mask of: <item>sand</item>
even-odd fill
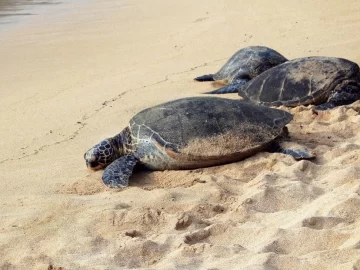
[[[263,152],[241,162],[215,167],[186,171],[140,172],[132,176],[129,188],[119,191],[109,190],[101,183],[101,172],[88,171],[83,160],[83,153],[99,140],[118,133],[135,113],[150,106],[177,98],[196,96],[213,89],[210,83],[199,83],[192,80],[195,76],[215,72],[237,50],[248,45],[264,45],[274,48],[289,58],[316,55],[343,57],[360,63],[360,2],[348,0],[345,5],[336,0],[320,1],[227,1],[107,0],[59,4],[59,12],[42,13],[8,31],[0,32],[0,124],[0,204],[0,269],[306,269],[360,269],[360,115],[360,102],[315,115],[311,111],[311,107],[301,107],[289,110],[296,115],[288,128],[294,140],[305,145],[318,156],[315,161],[296,161],[287,155]],[[225,97],[239,98],[234,94]]]

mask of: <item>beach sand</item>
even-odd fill
[[[142,172],[133,175],[129,188],[117,191],[106,188],[101,181],[101,171],[93,172],[86,169],[83,153],[102,139],[119,133],[134,114],[145,108],[177,98],[196,96],[214,88],[211,84],[192,81],[196,76],[215,72],[238,49],[251,45],[265,45],[277,50],[288,58],[316,55],[344,57],[360,64],[360,1],[348,1],[345,5],[336,0],[320,1],[208,1],[127,0],[121,1],[109,0],[72,3],[66,3],[68,11],[39,14],[31,23],[19,25],[10,31],[1,32],[0,91],[0,148],[0,269],[285,269],[360,269],[360,102],[313,115],[310,107],[301,107],[290,110],[295,116],[288,129],[294,140],[305,145],[317,155],[316,161],[296,161],[287,155],[263,152],[243,161],[222,166],[186,171]],[[235,93],[222,97],[239,98]]]

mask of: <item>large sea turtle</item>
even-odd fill
[[[328,57],[307,57],[292,60],[277,66],[261,74],[246,84],[238,88],[239,95],[245,99],[256,103],[271,106],[278,106],[283,105],[291,107],[312,104],[317,105],[314,110],[320,110],[329,109],[337,106],[349,104],[360,99],[360,73],[359,66],[355,63],[345,59]]]
[[[217,81],[218,83],[228,85],[226,88],[221,88],[221,90],[216,90],[209,92],[214,94],[229,93],[236,93],[238,88],[239,87],[263,72],[271,68],[287,61],[287,59],[275,50],[264,46],[250,46],[239,50],[225,63],[217,73],[205,75],[195,78],[198,81]]]
[[[279,147],[286,142],[280,142],[279,138],[285,136],[286,126],[294,117],[288,112],[263,106],[255,105],[247,102],[213,97],[191,97],[172,101],[143,110],[134,116],[127,127],[114,137],[108,138],[97,144],[85,153],[84,157],[89,168],[96,169],[105,168],[102,178],[104,183],[111,187],[124,187],[128,185],[128,180],[131,175],[136,164],[141,164],[152,170],[189,169],[211,166],[237,161],[250,156],[262,150],[278,151],[292,155],[296,159],[309,159],[315,156],[295,146],[287,149]]]

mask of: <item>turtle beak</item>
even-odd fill
[[[90,151],[89,151],[84,154],[84,160],[85,158],[87,168],[91,169],[92,170],[97,170],[102,168],[104,166],[101,166],[97,160],[96,156],[90,153]]]

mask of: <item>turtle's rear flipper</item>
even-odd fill
[[[214,74],[206,74],[208,75],[204,75],[194,78],[194,80],[202,82],[205,81],[214,81],[214,77],[213,79]]]
[[[132,155],[126,155],[128,156],[123,156],[113,162],[105,169],[103,174],[102,179],[105,184],[106,185],[111,188],[123,188],[128,186],[128,182],[131,175],[135,166],[138,161],[136,157]]]
[[[324,103],[314,107],[312,110],[313,112],[317,114],[317,111],[321,111],[331,109],[337,106],[333,103],[331,102],[327,102],[325,103]]]
[[[296,160],[308,160],[316,158],[316,156],[306,151],[305,151],[298,149],[282,149],[281,153],[290,155]]]
[[[306,160],[310,160],[316,158],[314,154],[307,150],[304,146],[291,141],[283,141],[278,144],[278,147],[275,152],[277,152],[290,155],[295,159],[297,160],[301,160],[305,159]]]
[[[238,93],[239,89],[250,80],[248,79],[237,79],[237,80],[228,85],[223,87],[209,92],[205,92],[204,94],[221,94],[234,93]]]

